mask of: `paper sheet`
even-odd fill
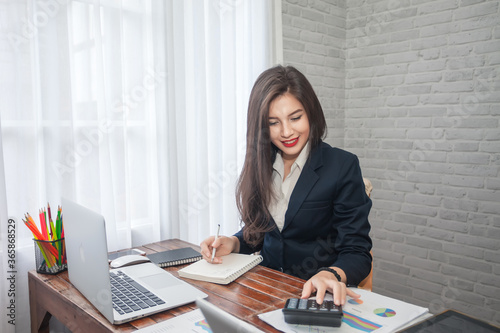
[[[358,299],[354,299],[348,296],[348,300],[343,308],[344,315],[341,326],[337,328],[331,327],[316,326],[289,324],[285,322],[281,309],[258,315],[259,318],[282,332],[287,332],[300,333],[304,332],[327,333],[333,332],[358,333],[367,332],[384,333],[393,332],[418,317],[428,312],[428,309],[361,289],[353,288],[354,291],[362,296]],[[332,299],[331,293],[325,299]]]

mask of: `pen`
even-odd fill
[[[215,256],[216,250],[217,249],[213,248],[212,253],[211,260],[211,264],[213,261]],[[215,241],[219,236],[220,228],[220,224],[218,224],[218,227],[217,232],[215,237]]]

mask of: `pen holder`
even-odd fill
[[[62,239],[51,241],[47,241],[34,239],[36,270],[38,273],[49,274],[56,274],[63,271],[67,270],[67,263],[65,247],[65,242],[64,238],[60,238]]]

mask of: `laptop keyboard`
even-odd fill
[[[152,307],[166,303],[121,271],[110,272],[110,276],[113,306],[116,311],[121,314],[129,313]]]

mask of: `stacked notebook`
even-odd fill
[[[150,260],[157,265],[162,268],[184,264],[198,261],[203,258],[200,253],[189,247],[177,249],[172,250],[168,250],[146,255]]]
[[[187,278],[221,284],[227,284],[233,281],[246,272],[260,263],[264,259],[259,255],[251,255],[232,253],[222,257],[222,264],[211,264],[205,260],[201,260],[179,270],[179,276]]]

